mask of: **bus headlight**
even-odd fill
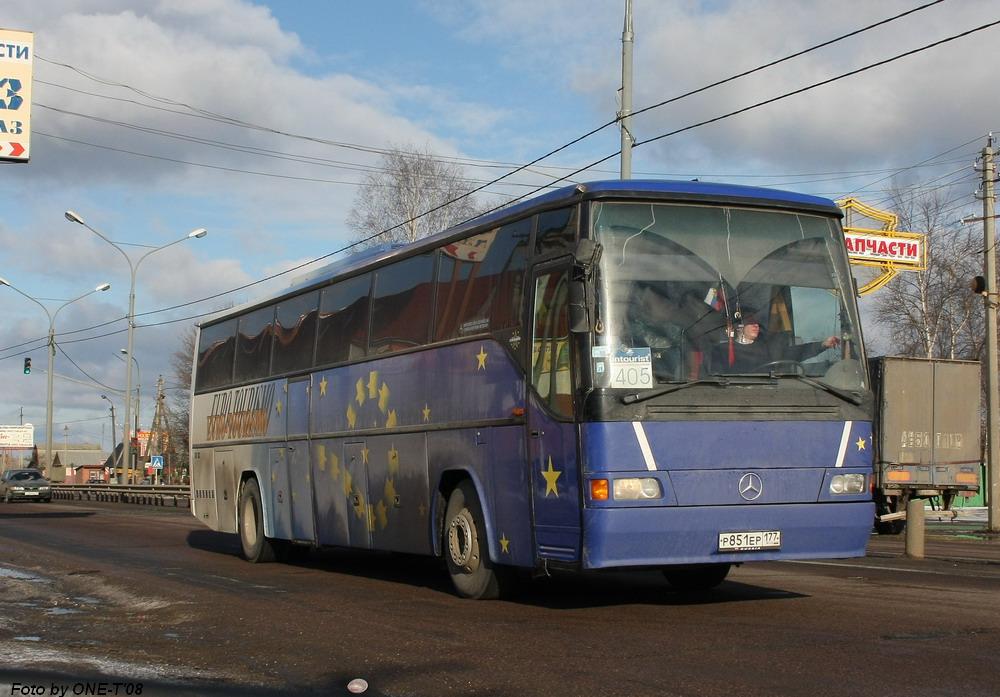
[[[831,494],[859,494],[864,492],[865,488],[865,475],[861,474],[839,474],[833,476],[831,480],[829,489]]]
[[[613,483],[613,496],[615,500],[639,500],[656,499],[662,497],[662,492],[659,481],[654,478],[625,478],[623,479],[615,479]]]

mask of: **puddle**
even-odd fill
[[[93,605],[100,604],[100,600],[96,598],[82,596],[80,597],[74,597],[73,600],[80,603],[84,604]]]
[[[180,636],[180,635],[176,633],[172,632],[167,632],[162,635],[166,638],[176,639],[181,637]]]
[[[17,636],[13,638],[16,641],[28,641],[37,642],[41,641],[41,638],[37,636]]]
[[[42,577],[32,574],[5,567],[0,567],[0,578],[7,578],[17,580],[48,583],[51,581]]]
[[[50,608],[44,611],[46,614],[51,616],[62,615],[78,614],[82,611],[76,609],[55,607],[56,608]]]

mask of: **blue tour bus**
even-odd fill
[[[697,182],[605,181],[562,188],[403,247],[348,258],[271,298],[226,311],[199,326],[191,415],[192,513],[212,529],[238,534],[247,560],[270,561],[295,544],[360,548],[442,556],[458,594],[472,598],[497,597],[517,570],[656,568],[678,589],[709,588],[723,581],[732,564],[747,561],[862,556],[873,518],[871,425],[873,408],[855,298],[838,208],[827,199],[774,190]]]

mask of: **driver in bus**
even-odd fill
[[[788,345],[781,335],[769,335],[763,328],[756,312],[752,309],[744,309],[736,325],[733,350],[729,357],[722,358],[719,362],[728,373],[746,373],[766,371],[772,368],[780,368],[780,363],[796,363],[816,355],[827,349],[839,346],[841,339],[837,336],[829,336],[825,340],[794,345]],[[728,362],[729,368],[725,369]]]

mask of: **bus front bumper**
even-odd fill
[[[735,563],[752,561],[860,557],[865,555],[865,548],[873,525],[875,506],[871,501],[830,503],[738,505],[737,506],[590,508],[584,510],[583,567],[588,569],[714,563]],[[780,548],[739,551],[720,551],[720,534],[754,532],[780,532]]]

